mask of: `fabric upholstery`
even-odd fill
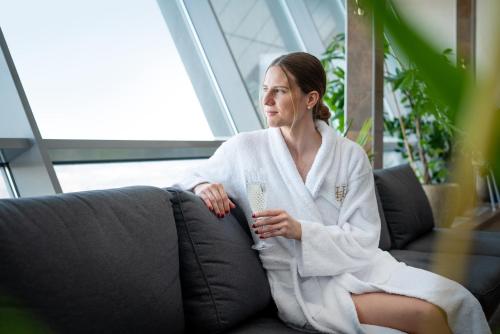
[[[172,195],[172,203],[178,231],[181,281],[187,330],[191,333],[219,333],[239,323],[267,307],[271,301],[270,290],[266,275],[259,260],[257,252],[251,249],[252,241],[235,217],[245,218],[238,207],[223,219],[219,219],[211,212],[206,207],[199,197],[191,193],[169,188]]]
[[[467,255],[463,257],[457,254],[441,253],[429,253],[405,250],[391,250],[390,253],[398,260],[411,266],[434,272],[458,282],[474,294],[482,306],[486,317],[490,317],[497,307],[500,299],[500,258],[492,256]],[[466,274],[464,278],[460,270],[456,270],[456,263],[461,264],[466,268]],[[440,259],[440,267],[436,268],[434,265],[438,256]]]
[[[25,310],[44,320],[47,327],[58,333],[183,333],[182,301],[178,271],[178,252],[177,237],[168,195],[165,191],[151,187],[132,187],[113,190],[96,191],[32,198],[0,200],[0,290],[11,298],[0,304],[0,313],[9,312],[13,305],[23,305]]]
[[[383,208],[384,213],[391,236],[391,240],[392,248],[401,249],[407,244],[412,241],[432,230],[434,226],[434,222],[431,208],[421,185],[410,166],[408,164],[374,171],[376,186],[378,190]]]
[[[259,316],[250,319],[243,324],[227,332],[229,334],[295,334],[304,333],[303,329],[300,331],[286,326],[282,321],[274,317],[269,317]],[[405,333],[395,329],[385,327],[380,327],[380,326],[361,324],[365,334],[403,334]]]
[[[377,187],[375,187],[375,190],[378,208],[381,224],[381,231],[380,235],[379,248],[383,250],[387,250],[391,249],[391,241],[389,231],[385,217],[379,193]]]
[[[435,228],[435,229],[406,245],[404,249],[425,252],[432,252],[461,253],[466,252],[473,255],[481,255],[496,256],[500,258],[500,233],[484,231],[470,231],[446,228]]]
[[[242,324],[228,331],[227,334],[299,334],[304,332],[291,328],[287,326],[280,320],[276,317],[259,316],[251,318]]]

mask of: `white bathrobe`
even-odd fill
[[[241,205],[250,224],[252,223],[250,207],[246,198],[245,174],[258,172],[267,182],[267,208],[283,209],[302,224],[302,241],[297,241],[279,237],[265,239],[274,246],[259,253],[268,277],[273,297],[278,308],[280,318],[290,326],[304,330],[315,330],[327,333],[368,333],[367,326],[360,325],[351,295],[379,291],[415,297],[429,301],[446,311],[450,327],[454,333],[490,333],[482,308],[473,295],[456,282],[426,271],[408,266],[395,260],[389,253],[379,249],[380,222],[374,190],[374,181],[370,163],[362,148],[353,142],[340,136],[323,121],[315,121],[322,138],[322,143],[305,182],[301,179],[279,128],[274,128],[238,134],[222,144],[212,157],[197,168],[189,172],[175,186],[188,190],[202,182],[221,183],[229,195]]]

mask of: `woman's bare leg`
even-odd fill
[[[365,324],[376,325],[400,330],[408,333],[445,334],[451,332],[446,319],[446,315],[439,307],[435,305],[420,299],[393,294],[383,293],[376,292],[376,293],[359,294],[359,295],[352,294],[352,298],[357,312],[359,321]]]

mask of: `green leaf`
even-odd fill
[[[368,9],[372,9],[377,18],[382,20],[385,30],[397,45],[414,64],[418,67],[421,72],[422,79],[426,82],[429,87],[429,94],[443,101],[450,109],[450,117],[453,122],[458,114],[460,103],[464,101],[467,85],[467,81],[465,73],[453,66],[448,62],[419,34],[404,21],[400,19],[391,0],[389,0],[388,5],[384,5],[384,1],[366,1],[365,3]]]

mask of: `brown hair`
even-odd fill
[[[280,67],[283,71],[288,80],[289,80],[287,72],[291,74],[295,79],[296,83],[304,94],[307,94],[312,91],[317,91],[319,95],[318,101],[313,108],[313,120],[319,119],[325,121],[328,125],[331,114],[327,106],[323,103],[322,99],[326,90],[326,74],[320,61],[314,56],[308,53],[302,52],[293,52],[276,58],[269,66],[268,69],[271,67],[276,66]]]

